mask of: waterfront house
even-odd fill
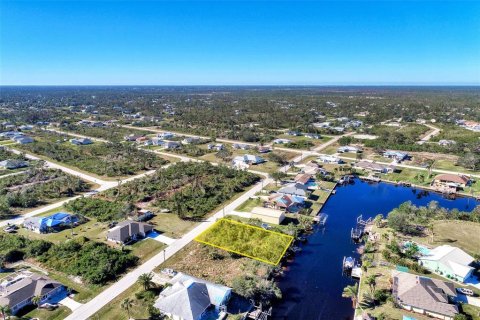
[[[175,320],[196,320],[217,319],[222,307],[227,304],[231,296],[231,288],[187,275],[183,273],[177,273],[169,282],[170,285],[165,287],[154,304],[153,306],[169,317]]]
[[[8,160],[1,161],[0,164],[0,169],[7,169],[11,170],[28,166],[28,162],[26,161],[15,159],[6,159]]]
[[[430,250],[428,254],[419,258],[419,264],[431,271],[451,279],[461,282],[465,282],[465,280],[471,276],[475,269],[471,266],[475,259],[471,256],[459,248],[448,245],[442,245]]]
[[[317,163],[310,161],[309,162],[305,164],[301,171],[302,173],[309,174],[313,176],[319,173],[326,174],[327,172],[326,170],[320,167]]]
[[[278,138],[278,139],[273,140],[273,143],[276,144],[287,144],[292,142],[291,140],[287,139]]]
[[[304,185],[297,183],[289,183],[283,187],[278,190],[278,193],[286,195],[289,195],[301,197],[305,199],[308,198],[309,192],[308,187]]]
[[[323,155],[319,157],[318,156],[318,161],[324,163],[328,163],[341,164],[342,162],[343,161],[339,158],[335,156],[331,155]]]
[[[384,152],[383,155],[386,158],[393,159],[398,162],[400,162],[407,159],[409,157],[408,153],[398,151],[388,150]]]
[[[284,210],[288,212],[295,213],[299,211],[304,205],[305,200],[301,197],[283,194],[276,193],[269,196],[267,204],[270,207],[280,210]]]
[[[121,244],[126,244],[130,242],[135,241],[142,238],[145,238],[147,234],[153,230],[153,226],[145,223],[127,220],[119,223],[114,227],[109,230],[107,234],[107,240],[110,241]]]
[[[295,182],[303,185],[307,185],[309,182],[313,182],[313,178],[312,175],[303,173],[300,173],[296,175],[294,179]]]
[[[48,299],[66,289],[62,284],[44,275],[35,274],[27,271],[25,271],[8,276],[0,284],[0,306],[6,306],[9,308],[12,315],[16,314],[23,308],[30,305],[33,305],[32,298],[38,296],[40,297],[39,305],[43,304],[48,301]]]
[[[451,303],[452,299],[456,297],[455,287],[452,283],[399,271],[393,271],[392,274],[393,279],[392,290],[393,297],[396,305],[407,310],[439,319],[452,320],[459,311],[456,305]]]
[[[337,149],[338,154],[339,153],[357,153],[362,151],[359,147],[351,146],[342,146]]]
[[[75,139],[71,139],[70,142],[75,145],[88,145],[93,143],[93,141],[91,139],[87,138],[73,138]]]
[[[391,173],[395,171],[395,167],[388,165],[384,165],[373,162],[363,160],[354,164],[353,168],[377,173]]]
[[[454,191],[460,190],[464,188],[470,184],[470,180],[467,176],[458,174],[439,174],[434,178],[432,182],[432,186],[438,189],[444,189]]]
[[[275,209],[263,207],[254,207],[251,211],[251,218],[254,218],[259,219],[263,222],[271,224],[277,224],[277,225],[281,224],[284,219],[285,219],[285,215],[283,211]]]
[[[60,231],[64,229],[69,227],[76,226],[81,222],[78,216],[62,212],[58,212],[46,217],[31,217],[24,219],[23,226],[27,229],[37,233],[47,233],[56,231]]]

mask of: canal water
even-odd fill
[[[282,301],[276,304],[273,309],[273,319],[304,320],[341,320],[354,318],[351,300],[341,297],[344,286],[354,284],[353,280],[343,276],[341,269],[343,256],[358,256],[355,251],[356,247],[350,240],[350,232],[356,221],[357,216],[362,214],[365,219],[381,213],[385,215],[403,202],[410,201],[414,204],[422,206],[426,205],[431,201],[438,201],[440,206],[451,209],[456,208],[463,211],[472,211],[477,204],[475,200],[466,198],[459,198],[455,200],[444,199],[440,194],[384,183],[368,184],[357,179],[354,184],[337,187],[336,194],[332,195],[321,211],[329,215],[325,228],[316,228],[314,233],[308,237],[308,241],[292,262],[287,264],[288,269],[278,283],[283,295]]]

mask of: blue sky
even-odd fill
[[[461,2],[429,1],[425,2],[361,1],[258,2],[112,1],[10,1],[0,0],[0,84],[66,84],[159,84],[298,84],[480,84],[480,2]]]

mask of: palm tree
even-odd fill
[[[129,298],[125,298],[122,302],[121,304],[121,308],[127,311],[128,319],[130,319],[130,310],[133,306],[134,305],[133,300]]]
[[[41,296],[37,295],[33,297],[32,297],[31,301],[34,305],[39,306],[39,302],[40,303],[42,299]]]
[[[0,314],[2,315],[2,319],[4,319],[5,320],[7,315],[11,314],[9,313],[11,312],[9,307],[5,305],[1,305],[0,308]]]
[[[371,275],[367,277],[365,281],[365,285],[366,283],[370,288],[371,293],[373,293],[375,289],[376,283],[376,279],[375,275]]]
[[[154,284],[152,280],[153,278],[153,274],[151,273],[144,273],[139,276],[137,281],[142,285],[145,291],[146,291],[152,287],[153,287]]]
[[[342,297],[346,298],[350,298],[352,302],[354,310],[357,306],[358,300],[358,283],[356,283],[356,284],[352,286],[348,286],[344,288],[342,295]]]

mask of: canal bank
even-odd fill
[[[295,259],[285,265],[286,269],[282,278],[278,278],[278,285],[283,293],[283,299],[273,307],[272,319],[353,319],[353,312],[351,300],[340,297],[345,286],[353,284],[353,280],[342,275],[342,260],[344,256],[352,256],[359,259],[355,246],[350,239],[350,232],[360,214],[366,219],[381,213],[385,215],[405,201],[411,201],[414,205],[422,206],[426,205],[431,201],[438,201],[440,206],[451,209],[455,208],[465,211],[471,211],[477,203],[473,198],[461,198],[453,200],[445,199],[439,194],[426,191],[383,183],[377,183],[371,184],[355,179],[354,184],[336,187],[336,192],[323,207],[321,212],[329,215],[326,227],[316,227],[313,234],[308,237],[308,243],[303,245],[302,252],[296,255]]]

